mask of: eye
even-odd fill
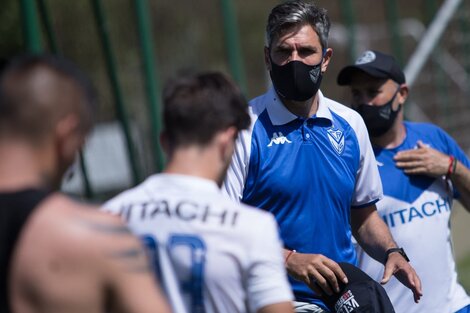
[[[380,92],[379,90],[374,88],[375,89],[368,89],[367,92],[367,97],[368,95],[369,99],[371,99],[375,98]]]
[[[356,103],[361,100],[361,95],[360,91],[354,89],[350,91],[352,96],[353,102],[357,102]]]
[[[311,55],[315,53],[316,52],[315,50],[311,48],[306,48],[306,47],[304,48],[300,48],[299,51],[299,55],[303,57]]]
[[[280,47],[278,48],[277,48],[275,52],[280,55],[286,56],[284,55],[290,55],[291,51],[290,49],[284,47]]]

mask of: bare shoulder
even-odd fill
[[[140,242],[129,230],[117,216],[102,212],[96,207],[79,203],[61,194],[53,194],[43,201],[30,218],[24,228],[16,250],[12,272],[13,289],[19,299],[31,298],[31,304],[39,299],[47,305],[51,304],[67,306],[71,303],[87,307],[81,312],[90,311],[88,307],[100,307],[105,302],[114,308],[140,308],[128,312],[149,312],[149,308],[160,307],[165,304],[154,282],[145,252]],[[33,296],[30,297],[22,292],[26,286]]]
[[[37,213],[37,219],[39,223],[43,223],[50,226],[54,231],[61,232],[63,236],[67,236],[71,239],[79,239],[90,235],[95,236],[106,234],[106,230],[112,233],[120,232],[128,233],[128,231],[119,217],[100,211],[98,206],[78,202],[64,195],[58,193],[53,195],[43,202]]]
[[[78,259],[88,259],[92,258],[104,261],[117,250],[123,247],[128,247],[135,250],[140,249],[140,244],[120,218],[104,212],[99,211],[98,207],[77,202],[61,194],[54,194],[44,201],[32,218],[28,226],[28,230],[38,243],[41,240],[47,243],[49,250],[57,250],[65,257],[72,257]]]

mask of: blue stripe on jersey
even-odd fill
[[[274,214],[280,226],[281,235],[286,248],[294,249],[302,253],[319,253],[337,261],[356,263],[356,254],[351,242],[350,215],[351,202],[354,192],[357,172],[360,165],[360,155],[358,139],[353,129],[346,120],[330,110],[333,120],[313,117],[308,119],[298,118],[284,125],[273,125],[266,109],[260,115],[253,128],[249,167],[242,201],[253,206],[259,207]],[[311,291],[304,283],[291,280],[297,300],[318,303]],[[344,136],[344,146],[342,142],[341,136]]]
[[[431,147],[448,155],[453,155],[463,164],[467,167],[470,167],[470,162],[464,153],[453,139],[441,129],[435,125],[424,123],[404,122],[406,129],[406,137],[403,143],[394,149],[383,149],[374,147],[374,152],[379,165],[380,176],[388,181],[393,181],[393,184],[383,184],[384,195],[386,195],[412,204],[435,180],[436,178],[420,175],[406,175],[403,170],[396,167],[393,157],[397,152],[410,149],[417,148],[417,141],[420,140]],[[454,196],[459,197],[456,190]],[[403,189],[402,186],[409,186]]]

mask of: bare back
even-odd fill
[[[59,194],[54,194],[44,201],[28,221],[20,237],[12,260],[10,280],[11,302],[14,312],[30,313],[35,312],[62,313],[75,312],[171,312],[157,287],[148,266],[145,254],[136,238],[132,236],[119,219],[100,212],[91,207],[78,204]]]

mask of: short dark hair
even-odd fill
[[[323,49],[328,48],[328,37],[331,24],[326,9],[318,7],[314,4],[296,0],[297,1],[288,1],[280,4],[273,8],[268,18],[266,29],[266,43],[268,48],[270,48],[273,40],[279,37],[293,27],[299,27],[305,25],[310,25],[318,35]]]
[[[62,57],[47,54],[39,55],[23,55],[15,57],[8,61],[0,76],[0,133],[19,134],[33,140],[37,140],[55,126],[56,121],[66,113],[74,112],[79,116],[81,129],[86,132],[92,127],[96,110],[97,99],[95,91],[90,81],[78,67],[70,61]],[[45,99],[44,94],[52,93]],[[78,92],[78,94],[68,93],[71,91]],[[37,86],[40,81],[41,87]],[[75,100],[70,98],[76,96]]]
[[[163,92],[165,133],[168,139],[170,149],[188,145],[199,145],[203,146],[209,143],[217,133],[232,126],[239,131],[247,128],[250,124],[250,117],[248,113],[248,104],[237,86],[224,74],[217,72],[202,73],[187,75],[168,82]]]

